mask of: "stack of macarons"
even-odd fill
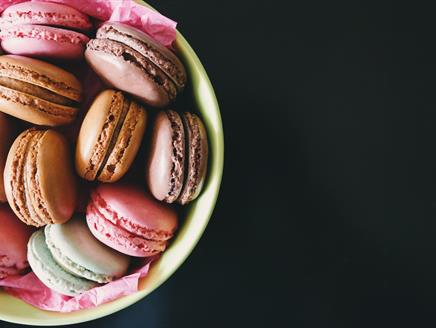
[[[177,230],[180,205],[188,204],[200,195],[207,174],[208,152],[207,134],[200,116],[179,109],[176,100],[187,84],[186,70],[174,52],[161,45],[141,30],[121,23],[101,22],[96,29],[91,18],[78,10],[59,3],[29,1],[9,6],[0,15],[0,41],[5,55],[0,55],[0,195],[0,279],[32,271],[48,287],[64,295],[75,296],[95,287],[122,277],[131,270],[131,258],[153,257],[165,251]],[[99,77],[105,86],[85,108],[84,99],[89,99],[87,82],[70,70],[71,66],[92,71]],[[77,133],[71,133],[73,125],[78,127]],[[86,208],[85,214],[78,208]]]

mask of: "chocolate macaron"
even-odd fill
[[[21,133],[13,143],[8,155],[4,172],[5,190],[9,205],[18,217],[26,224],[38,227],[48,224],[64,223],[72,216],[76,202],[76,185],[72,167],[68,144],[62,135],[52,130],[42,130],[30,129]]]
[[[14,131],[12,122],[6,115],[0,112],[0,202],[7,202],[6,196],[4,191],[3,174],[8,152],[13,140]]]
[[[55,126],[71,123],[75,118],[77,114],[79,102],[82,96],[82,86],[75,76],[68,72],[58,67],[46,62],[26,57],[11,55],[0,56],[0,111],[4,112],[15,117],[38,125]]]
[[[208,146],[206,130],[201,120],[197,115],[186,112],[180,115],[174,111],[162,111],[158,113],[155,121],[151,139],[150,150],[146,171],[146,178],[150,191],[156,199],[171,203],[175,201],[183,205],[197,198],[202,188],[206,175],[208,156]]]
[[[83,178],[92,181],[96,179],[103,182],[114,182],[120,179],[127,171],[131,165],[139,149],[145,130],[147,114],[144,108],[121,92],[112,90],[105,90],[98,95],[91,106],[83,122],[80,130],[76,148],[76,155],[75,160],[77,173]]]
[[[105,23],[98,30],[95,39],[89,41],[85,53],[85,59],[94,70],[108,85],[131,94],[150,106],[159,107],[164,107],[174,100],[179,92],[184,89],[186,82],[186,72],[184,66],[174,53],[155,41],[145,33],[135,28],[119,23]]]

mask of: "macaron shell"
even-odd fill
[[[0,277],[3,270],[5,276],[7,274],[18,274],[28,267],[27,256],[27,243],[33,231],[29,226],[27,226],[20,221],[6,204],[0,204]]]
[[[183,186],[184,176],[185,146],[185,139],[183,123],[180,117],[176,112],[170,111],[161,111],[156,115],[151,139],[146,171],[146,178],[149,190],[156,199],[170,203],[174,202],[178,197]]]
[[[129,258],[102,244],[91,234],[84,218],[75,217],[67,223],[60,225],[48,225],[45,229],[46,240],[50,250],[50,245],[57,249],[58,252],[51,252],[57,262],[68,268],[68,271],[87,279],[103,283],[111,281],[115,278],[120,277],[126,273],[129,265]],[[62,257],[56,258],[56,253],[61,253]],[[77,270],[77,267],[81,267],[86,270]],[[66,257],[69,261],[62,262]],[[74,265],[70,265],[72,261]]]
[[[0,27],[3,28],[7,26],[21,24],[38,24],[64,27],[81,30],[89,30],[92,26],[92,25],[88,17],[77,10],[71,7],[61,4],[40,1],[36,2],[25,2],[13,5],[5,9],[1,15],[0,22]]]
[[[50,26],[30,25],[17,25],[0,31],[1,45],[4,50],[8,53],[19,55],[34,57],[61,59],[80,59],[83,55],[86,43],[90,40],[88,37],[80,33],[72,31],[56,28]]]
[[[177,86],[179,90],[183,89],[186,83],[186,71],[184,66],[175,54],[171,51],[137,28],[124,24],[116,22],[109,22],[102,25],[97,31],[97,38],[102,39],[108,39],[120,42],[126,45],[140,53],[151,61],[169,76]]]
[[[57,264],[51,254],[46,244],[44,229],[40,229],[31,236],[28,245],[28,260],[33,272],[46,286],[64,295],[71,296],[76,296],[86,291],[98,286],[98,284],[88,280],[74,276],[66,271]]]
[[[168,86],[172,93],[167,92],[161,84],[171,82],[165,82],[157,83],[144,69],[128,60],[126,61],[123,56],[133,58],[136,54],[132,51],[128,49],[123,50],[124,46],[118,43],[110,42],[112,45],[117,47],[116,51],[119,55],[114,55],[113,52],[106,52],[102,50],[98,51],[90,48],[90,44],[95,43],[96,40],[91,40],[88,44],[85,54],[85,59],[91,67],[106,84],[117,89],[127,92],[134,96],[144,103],[154,107],[163,107],[169,104],[175,97],[175,87]],[[154,72],[159,75],[159,81],[163,81],[168,80],[163,73],[159,73],[155,68]],[[136,83],[130,83],[133,79]]]
[[[135,101],[131,101],[129,111],[122,126],[114,146],[101,173],[98,178],[101,182],[116,182],[127,172],[134,160],[140,147],[143,136],[145,132],[147,115],[145,109],[138,105]]]
[[[4,189],[3,174],[7,157],[8,152],[13,141],[13,135],[15,134],[13,124],[10,119],[4,114],[0,112],[0,202],[6,202],[7,200],[6,195]]]
[[[31,129],[23,132],[14,142],[9,152],[4,173],[5,190],[9,204],[19,218],[27,224],[39,227],[51,223],[63,223],[70,218],[75,208],[76,194],[75,181],[71,167],[67,144],[63,136],[57,132],[50,130],[37,130]]]
[[[91,204],[88,206],[86,218],[89,228],[92,234],[100,241],[106,245],[124,254],[136,257],[147,257],[152,256],[164,251],[166,247],[166,241],[154,241],[143,238],[127,231],[115,225],[111,222],[105,219],[99,211]]]
[[[74,101],[80,101],[82,97],[82,87],[80,81],[72,74],[58,67],[46,62],[32,58],[14,55],[5,55],[0,57],[0,76],[8,77],[27,82],[41,87],[51,91]]]
[[[76,187],[76,183],[71,162],[71,157],[66,139],[59,133],[49,129],[42,138],[37,160],[40,188],[42,196],[47,206],[47,210],[54,223],[63,223],[70,219],[74,211],[77,198]]]
[[[96,179],[96,176],[106,154],[111,139],[121,112],[124,100],[124,96],[121,92],[117,92],[113,90],[104,90],[95,98],[82,123],[79,134],[76,146],[76,154],[75,158],[76,170],[81,177],[91,181]]]
[[[34,130],[27,130],[23,132],[16,138],[9,151],[4,172],[5,192],[10,206],[18,218],[26,224],[38,227],[44,225],[44,223],[39,217],[35,215],[32,217],[30,211],[33,210],[33,206],[29,206],[30,202],[24,188],[26,186],[25,177],[25,169],[29,144],[38,132]]]
[[[23,120],[37,125],[48,126],[57,126],[71,123],[76,118],[78,110],[76,108],[55,104],[33,96],[24,93],[0,86],[0,111]]]
[[[183,189],[181,194],[179,197],[178,202],[183,205],[188,203],[197,198],[201,191],[206,177],[208,158],[208,143],[206,130],[202,121],[197,115],[185,112],[183,115],[184,124],[188,137],[188,170]]]
[[[156,238],[167,240],[174,233],[177,228],[177,214],[175,210],[168,205],[155,200],[151,195],[136,187],[122,184],[101,184],[94,192],[92,196],[92,200],[96,199],[94,195],[98,196],[101,201],[96,205],[102,212],[104,209],[105,218],[122,227],[128,231],[147,238],[147,239]],[[153,237],[148,235],[149,232],[153,232]],[[157,237],[160,233],[163,237]]]

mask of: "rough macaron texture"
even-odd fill
[[[125,254],[138,257],[144,257],[154,255],[164,251],[169,240],[173,236],[177,226],[177,215],[175,211],[164,204],[158,202],[149,195],[141,190],[130,186],[115,184],[117,185],[101,185],[92,193],[91,200],[87,209],[87,220],[89,228],[96,238],[107,245]]]
[[[3,204],[0,207],[0,279],[6,278],[8,276],[21,274],[27,271],[29,265],[27,259],[27,243],[33,231],[31,228],[20,222],[8,206]]]
[[[4,172],[5,190],[9,204],[17,216],[26,224],[38,227],[49,224],[66,222],[71,216],[74,210],[76,198],[76,189],[72,169],[69,163],[68,145],[62,135],[52,130],[41,130],[29,129],[20,134],[14,142],[9,152]]]
[[[178,199],[178,202],[183,205],[190,202],[196,198],[197,198],[202,188],[206,176],[208,156],[208,146],[206,130],[202,122],[198,116],[191,113],[186,112],[182,115],[188,142],[187,151],[187,174],[185,180],[183,189]]]
[[[182,120],[178,112],[170,111],[162,111],[158,113],[155,119],[150,145],[150,154],[148,162],[147,179],[149,189],[156,199],[171,203],[177,200],[183,187],[185,166],[185,133]]]
[[[40,125],[56,126],[70,123],[75,119],[78,109],[78,105],[82,97],[82,86],[75,76],[68,72],[51,64],[38,60],[21,56],[10,55],[0,56],[0,110],[8,114],[29,122]]]
[[[129,257],[115,251],[96,240],[89,230],[84,218],[76,217],[66,223],[61,225],[46,225],[45,230],[46,242],[56,262],[67,271],[75,275],[83,278],[101,283],[106,283],[124,275],[127,271],[129,264]]]
[[[88,37],[77,31],[81,30],[86,31],[90,29],[92,25],[88,17],[73,8],[60,4],[45,2],[25,2],[8,7],[0,16],[0,36],[2,48],[8,53],[28,56],[53,58],[58,59],[79,59],[82,57]],[[64,28],[77,30],[72,31]]]
[[[27,254],[28,260],[32,270],[42,283],[43,283],[48,287],[64,295],[71,296],[76,296],[99,285],[97,283],[89,280],[78,277],[68,272],[58,265],[47,246],[44,231],[44,229],[40,229],[33,234],[30,239],[28,245]]]
[[[4,191],[4,187],[3,174],[8,152],[11,145],[13,141],[13,137],[15,133],[13,124],[11,120],[4,114],[0,112],[0,171],[0,203],[7,201],[6,195]]]
[[[175,201],[183,205],[189,203],[197,197],[201,191],[206,175],[208,156],[208,145],[206,131],[201,119],[197,115],[186,112],[181,115],[173,111],[162,111],[157,114],[155,121],[150,144],[149,157],[146,172],[146,178],[148,186],[151,192],[156,199],[171,203]]]
[[[183,65],[180,61],[172,52],[156,42],[140,30],[120,23],[105,23],[98,29],[96,39],[91,40],[87,45],[85,57],[89,64],[106,83],[114,87],[127,92],[133,95],[149,105],[157,107],[165,106],[176,98],[178,92],[184,89],[186,82],[186,73]],[[131,84],[125,79],[135,76],[136,84]]]
[[[103,182],[114,182],[121,178],[127,171],[135,158],[145,131],[146,121],[147,116],[144,108],[124,95],[122,92],[111,90],[105,90],[97,96],[87,114],[82,124],[76,147],[76,169],[80,176],[91,181],[97,179]]]
[[[0,17],[0,26],[2,29],[11,25],[20,25],[35,24],[42,25],[59,26],[73,29],[86,31],[91,29],[92,25],[88,17],[74,8],[62,4],[47,2],[41,2],[25,2],[10,6],[4,10]]]
[[[34,57],[51,57],[67,59],[73,59],[80,58],[83,54],[85,45],[90,40],[87,36],[81,33],[49,26],[35,25],[18,25],[5,28],[0,31],[1,44],[4,51],[8,53]]]

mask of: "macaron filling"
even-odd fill
[[[201,186],[200,168],[202,163],[202,142],[201,138],[203,137],[200,132],[199,124],[201,124],[196,116],[189,113],[184,113],[182,116],[182,120],[185,128],[188,148],[186,146],[187,158],[187,171],[183,189],[177,201],[183,205],[187,203],[196,197]]]
[[[21,139],[15,152],[13,160],[13,169],[11,181],[10,181],[12,193],[11,194],[12,202],[11,206],[13,206],[15,212],[20,218],[24,222],[29,225],[39,226],[44,225],[42,221],[38,220],[38,216],[32,216],[33,210],[33,205],[30,199],[30,195],[27,191],[27,181],[25,173],[25,169],[29,145],[33,138],[34,131],[29,131],[20,137]]]
[[[92,51],[108,53],[126,62],[128,62],[136,67],[146,74],[152,81],[163,89],[171,101],[175,99],[177,94],[177,88],[174,82],[157,66],[137,51],[122,43],[107,39],[92,39],[87,44],[87,48]]]
[[[102,274],[96,273],[78,264],[73,261],[68,257],[62,254],[59,248],[51,241],[52,239],[50,236],[50,226],[46,226],[45,231],[46,243],[56,263],[60,266],[66,271],[72,274],[88,280],[94,281],[100,283],[107,283],[113,281],[115,277]]]
[[[172,167],[170,175],[171,176],[170,181],[169,191],[167,195],[164,200],[171,203],[177,199],[182,189],[183,185],[184,175],[186,163],[185,159],[186,137],[184,130],[182,121],[177,113],[173,111],[166,111],[165,114],[166,114],[171,125],[172,131],[172,137],[173,155],[171,159],[172,161]]]
[[[150,38],[147,43],[145,41],[148,36],[144,34],[141,38],[133,36],[135,35],[124,33],[123,31],[110,24],[106,24],[99,28],[96,35],[97,39],[107,39],[119,42],[128,46],[141,54],[148,59],[163,71],[176,85],[179,91],[184,88],[186,81],[186,74],[178,68],[178,66],[167,56],[163,53],[171,51],[157,45],[153,45],[155,42]]]
[[[57,76],[48,76],[37,71],[37,70],[29,68],[30,62],[25,63],[25,62],[18,64],[15,59],[20,57],[10,56],[9,58],[14,58],[14,64],[4,60],[0,63],[0,75],[3,77],[7,77],[32,84],[53,92],[59,95],[76,102],[80,101],[82,93],[80,89],[57,79]],[[8,59],[8,55],[3,57]],[[57,74],[61,74],[60,70]]]
[[[69,106],[74,107],[78,106],[78,103],[70,99],[56,93],[52,91],[39,86],[34,84],[13,78],[0,75],[0,86],[13,90],[17,92],[24,93],[47,101],[53,103],[64,106]]]
[[[110,142],[105,155],[103,159],[97,172],[97,177],[99,177],[102,172],[105,168],[109,158],[117,143],[118,138],[130,108],[130,100],[124,97],[124,99],[121,112],[117,121],[111,137]],[[113,173],[115,168],[113,167],[106,168]],[[109,113],[109,119],[112,117],[116,117],[111,113]]]

